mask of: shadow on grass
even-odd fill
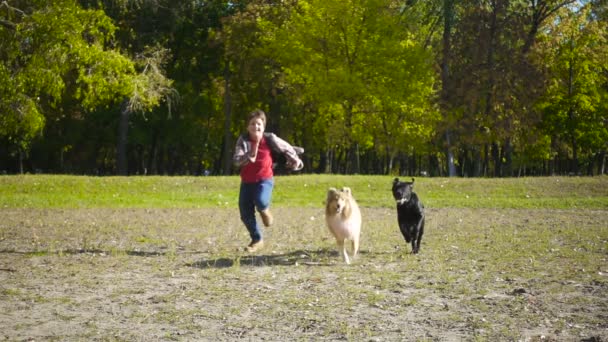
[[[51,250],[28,251],[8,250],[0,250],[0,254],[21,254],[29,256],[65,255],[92,254],[107,255],[122,254],[132,256],[146,257],[161,256],[167,254],[164,252],[153,251],[151,252],[147,251],[129,250],[113,250],[91,249],[85,249],[80,248],[80,249]]]
[[[314,266],[329,266],[343,263],[336,250],[328,249],[320,249],[318,250],[299,250],[288,253],[264,255],[265,254],[240,254],[236,255],[232,258],[203,259],[186,265],[190,267],[203,269],[218,268],[218,269],[242,266],[255,266],[259,267],[270,266],[295,266],[299,265]]]

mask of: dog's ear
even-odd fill
[[[412,176],[412,185],[415,181],[415,180]]]
[[[399,183],[399,178],[394,178],[393,185],[397,185],[395,184]]]
[[[329,203],[332,197],[332,195],[336,193],[338,191],[334,188],[332,187],[330,189],[329,187],[327,194],[325,202],[324,200],[324,204],[325,204]]]

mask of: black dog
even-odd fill
[[[421,239],[424,231],[425,220],[424,207],[416,194],[413,190],[414,178],[412,178],[412,182],[402,182],[396,177],[393,182],[392,190],[393,196],[397,203],[398,224],[401,232],[407,242],[412,244],[412,253],[419,253]]]

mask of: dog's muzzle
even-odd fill
[[[400,198],[402,199],[396,200],[396,202],[397,204],[402,205],[408,201],[408,199],[404,198]]]

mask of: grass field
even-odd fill
[[[239,177],[119,177],[35,176],[0,176],[0,206],[6,208],[201,208],[235,208],[238,198]],[[426,206],[432,208],[502,208],[525,209],[608,209],[608,177],[541,177],[535,178],[474,179],[458,178],[416,178],[415,188],[424,198]],[[372,207],[393,208],[393,202],[390,193],[393,177],[383,176],[297,175],[299,176],[277,176],[273,200],[273,207],[317,208],[322,202],[329,187],[347,185],[357,192],[357,198],[361,206]]]
[[[237,205],[239,179],[235,177],[95,177],[30,175],[0,177],[0,340],[47,340],[74,341],[227,340],[478,341],[608,341],[608,177],[559,177],[500,179],[416,178],[415,189],[427,208],[427,226],[419,255],[414,255],[399,233],[390,188],[393,177],[312,175],[277,176],[273,202],[275,225],[265,230],[266,247],[254,256],[243,251],[249,236],[239,219]],[[361,254],[351,265],[344,265],[325,226],[322,202],[328,187],[350,186],[362,209],[363,219]]]

